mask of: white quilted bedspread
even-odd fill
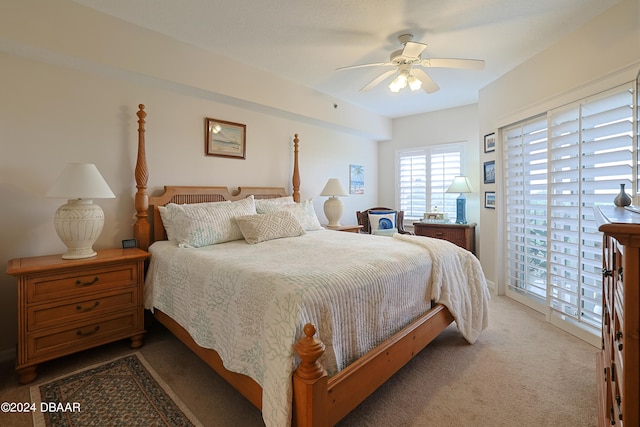
[[[302,328],[306,322],[313,322],[327,348],[321,362],[331,376],[429,309],[432,295],[469,295],[469,293],[441,291],[474,283],[485,288],[473,294],[488,296],[483,274],[475,257],[466,251],[453,251],[456,257],[471,257],[470,265],[476,265],[464,273],[475,277],[455,276],[450,284],[440,268],[432,269],[433,250],[428,250],[429,238],[417,238],[417,244],[394,238],[322,230],[309,232],[304,236],[272,240],[250,246],[243,240],[194,249],[180,248],[169,242],[156,242],[149,248],[152,255],[145,288],[145,308],[159,308],[186,329],[200,346],[216,349],[228,370],[248,375],[261,385],[263,392],[263,417],[267,426],[286,426],[291,422],[291,376],[296,363],[292,346],[302,335]],[[468,300],[463,314],[452,311],[459,327],[464,316],[478,333],[486,326],[486,302]],[[437,289],[432,289],[431,276],[438,270]],[[461,329],[468,341],[473,342],[477,336],[469,336]]]

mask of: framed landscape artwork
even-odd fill
[[[495,209],[496,207],[496,197],[495,192],[491,191],[487,191],[486,193],[485,191],[485,203],[484,207],[488,209]]]
[[[484,163],[484,183],[486,184],[490,184],[495,183],[495,161],[489,161]]]
[[[349,194],[364,194],[364,167],[360,165],[349,165],[350,171],[350,177]]]
[[[484,151],[485,153],[494,152],[495,150],[495,133],[491,133],[484,136]]]
[[[205,118],[205,155],[223,157],[245,159],[246,155],[246,125],[210,118]]]

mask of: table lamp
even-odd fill
[[[451,184],[446,191],[448,193],[460,193],[456,200],[456,224],[467,224],[466,217],[466,198],[463,193],[470,193],[472,192],[470,184],[468,178],[465,176],[456,176]]]
[[[54,226],[59,237],[68,249],[66,253],[62,255],[62,259],[79,259],[93,257],[96,253],[92,247],[102,231],[104,223],[104,214],[100,206],[93,204],[92,198],[115,198],[115,196],[94,164],[69,163],[47,194],[48,197],[64,198],[68,199],[67,203],[58,208],[54,217]]]
[[[329,180],[320,194],[322,196],[330,196],[325,202],[323,206],[325,214],[329,222],[326,228],[336,228],[340,227],[339,221],[343,212],[343,202],[337,197],[348,196],[338,179],[333,178]]]

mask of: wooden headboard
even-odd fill
[[[134,225],[134,237],[136,238],[138,247],[145,250],[155,241],[166,240],[166,234],[157,207],[171,203],[184,204],[208,202],[241,200],[252,194],[257,199],[281,197],[289,195],[283,187],[239,187],[237,192],[232,194],[227,187],[219,186],[165,186],[161,195],[150,197],[147,192],[147,186],[149,173],[146,159],[145,134],[145,122],[146,114],[144,105],[140,103],[138,113],[138,150],[135,171],[136,186],[137,190],[135,197],[136,221]],[[294,158],[292,182],[293,186],[293,199],[298,203],[300,198],[300,178],[298,164],[298,134],[295,134],[293,139],[294,147]]]

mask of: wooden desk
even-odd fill
[[[475,223],[466,224],[440,223],[414,222],[414,233],[418,235],[442,239],[449,241],[475,254]]]

